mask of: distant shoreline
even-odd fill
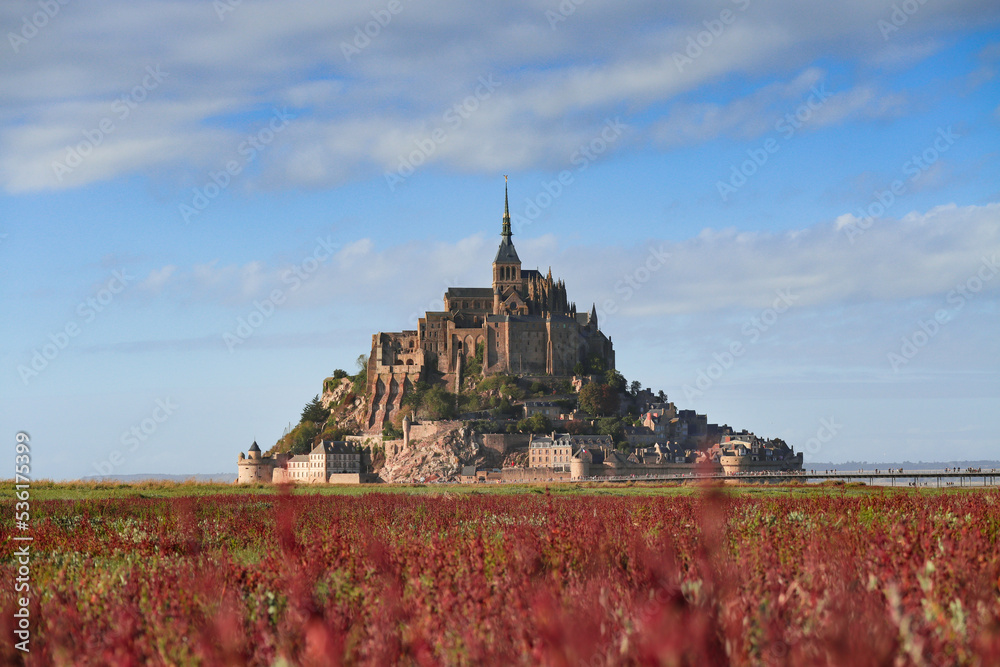
[[[225,473],[205,474],[139,474],[92,476],[83,477],[79,480],[61,480],[66,481],[101,482],[103,481],[114,482],[170,481],[179,482],[184,482],[192,480],[200,482],[232,483],[236,481],[237,477],[236,473]]]

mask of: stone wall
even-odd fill
[[[704,464],[677,463],[673,464],[632,464],[623,466],[603,465],[589,465],[588,476],[597,477],[608,476],[623,477],[634,476],[638,478],[648,475],[660,476],[706,474],[718,474],[722,472],[722,467],[716,464]]]
[[[410,424],[409,441],[418,440],[433,436],[440,431],[442,422],[426,421],[417,423]],[[457,428],[461,426],[461,422],[447,422],[446,428]]]
[[[569,472],[557,472],[549,468],[504,468],[502,471],[502,478],[504,482],[525,482],[548,481],[570,481],[571,477]]]
[[[478,435],[482,441],[482,446],[502,456],[506,455],[510,451],[514,449],[527,447],[530,439],[530,434],[491,434],[487,433]]]
[[[344,440],[354,445],[360,449],[371,447],[381,446],[383,443],[383,436],[380,434],[372,434],[368,435],[348,435],[344,436]]]
[[[242,484],[255,483],[259,482],[266,483],[272,482],[272,473],[274,469],[273,461],[269,459],[264,461],[247,459],[238,462],[238,474],[237,483]]]
[[[333,484],[359,484],[363,482],[362,475],[359,473],[336,473],[329,475],[328,483]]]

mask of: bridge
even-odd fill
[[[1000,469],[951,470],[947,471],[923,470],[878,469],[853,472],[843,471],[800,471],[749,473],[729,475],[688,473],[652,475],[602,476],[579,478],[571,481],[629,482],[643,481],[682,482],[715,480],[724,481],[756,482],[821,481],[861,481],[875,487],[877,479],[883,486],[932,486],[939,488],[952,486],[967,487],[976,487],[996,486],[1000,477]]]

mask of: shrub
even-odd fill
[[[621,419],[614,417],[598,419],[594,430],[598,434],[611,436],[617,441],[622,438],[624,430],[623,424]]]
[[[620,398],[618,392],[606,384],[590,383],[583,387],[579,395],[579,403],[581,408],[591,414],[600,416],[613,414],[617,412],[620,404]]]
[[[552,428],[550,420],[543,413],[537,413],[528,418],[520,420],[517,424],[517,430],[523,433],[543,434],[552,432]]]
[[[320,429],[318,425],[313,422],[301,422],[290,434],[290,446],[288,451],[294,455],[307,454],[312,450],[316,436],[320,434]]]

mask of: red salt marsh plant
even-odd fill
[[[123,665],[146,664],[502,664],[594,666],[625,664],[906,665],[1000,665],[1000,495],[994,491],[925,495],[882,491],[849,498],[837,492],[807,498],[726,496],[710,490],[693,497],[494,495],[239,496],[35,502],[32,524],[32,651],[26,655],[13,648],[13,615],[17,602],[12,584],[0,589],[3,663]],[[15,577],[12,510],[3,514],[2,568],[5,582]]]

